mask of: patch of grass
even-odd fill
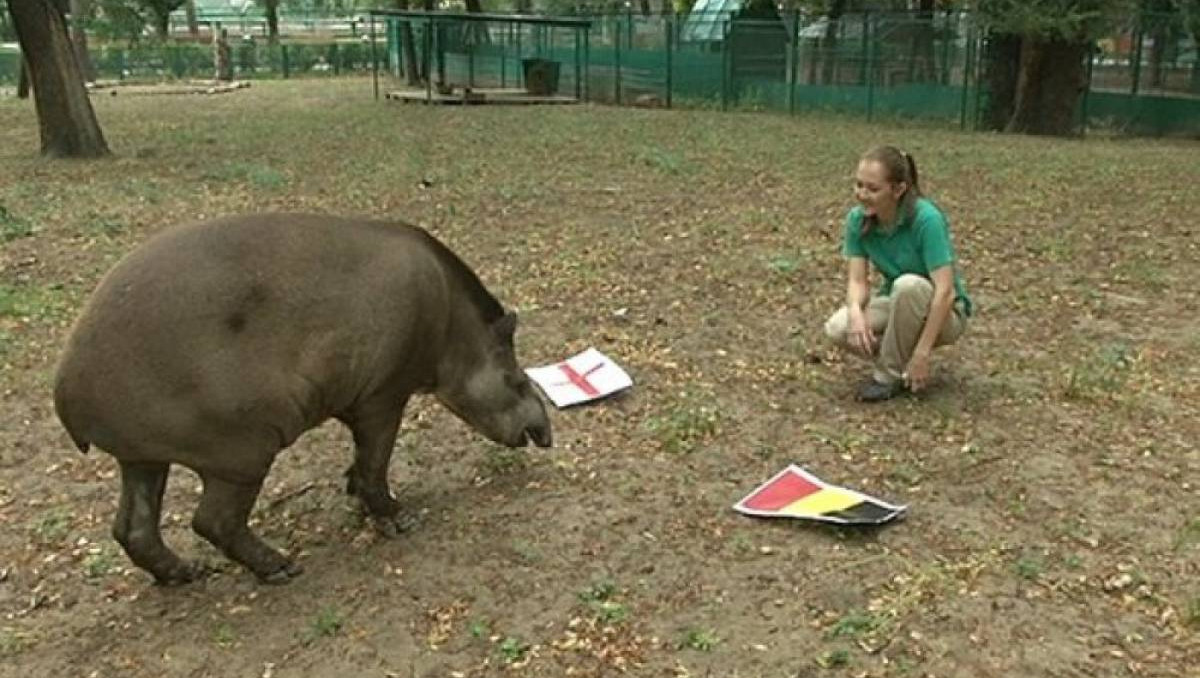
[[[692,649],[704,652],[709,652],[720,642],[720,638],[716,634],[715,630],[711,629],[707,630],[703,629],[689,628],[684,631],[683,637],[679,643],[680,648]]]
[[[585,603],[589,603],[608,600],[611,598],[616,591],[616,586],[611,581],[603,580],[592,585],[578,594],[579,600]]]
[[[1030,253],[1053,262],[1061,262],[1072,258],[1076,250],[1074,239],[1068,234],[1056,229],[1051,229],[1027,241],[1026,248]]]
[[[700,444],[718,433],[720,428],[720,417],[715,408],[693,403],[684,403],[673,408],[663,415],[650,418],[646,425],[665,451],[672,453],[685,454],[693,452]]]
[[[1200,628],[1200,594],[1191,598],[1186,604],[1183,615],[1183,621],[1188,627]]]
[[[530,645],[515,637],[505,637],[498,646],[498,651],[503,661],[507,664],[513,664],[519,662],[524,659],[530,649]]]
[[[244,182],[261,189],[276,190],[284,187],[288,182],[288,178],[284,173],[267,166],[254,163],[236,162],[231,162],[218,169],[207,172],[202,175],[202,179],[211,181],[232,182]]]
[[[28,637],[14,629],[9,627],[2,627],[0,630],[0,657],[14,657],[22,653],[29,646]]]
[[[85,576],[90,579],[94,579],[101,578],[107,575],[115,569],[117,561],[114,554],[106,548],[102,548],[96,552],[87,554],[83,561]]]
[[[769,260],[767,266],[774,273],[786,276],[793,274],[800,268],[800,264],[799,260],[793,257],[785,255],[778,255]]]
[[[1183,526],[1175,538],[1174,546],[1175,550],[1181,550],[1195,545],[1200,544],[1200,517],[1197,517]]]
[[[1128,378],[1129,371],[1135,360],[1135,356],[1128,345],[1121,343],[1115,343],[1102,347],[1091,356],[1068,368],[1063,395],[1071,400],[1095,400],[1113,396],[1122,389]]]
[[[4,205],[0,204],[0,243],[5,243],[22,238],[28,237],[33,234],[33,226],[26,220],[17,216],[7,209]]]
[[[640,150],[637,154],[637,160],[642,164],[665,173],[673,175],[681,174],[687,169],[687,165],[679,154],[667,151],[657,147],[651,147]]]
[[[1040,556],[1027,554],[1018,558],[1014,566],[1015,573],[1024,580],[1035,581],[1041,576],[1045,569],[1045,562]]]
[[[923,478],[920,468],[913,465],[904,463],[899,463],[892,469],[888,475],[889,479],[902,484],[912,487],[920,484]]]
[[[1129,280],[1137,286],[1150,291],[1159,292],[1168,288],[1169,278],[1164,268],[1157,262],[1145,259],[1139,259],[1135,261],[1126,262],[1119,265],[1114,272],[1115,276]]]
[[[319,611],[317,615],[310,624],[310,631],[313,637],[329,637],[337,634],[344,625],[344,620],[340,613],[336,609],[327,607]]]
[[[30,528],[37,540],[43,544],[51,544],[60,542],[67,536],[70,526],[70,514],[65,508],[57,507],[45,511],[33,522]]]
[[[824,653],[817,657],[816,663],[823,668],[829,669],[843,667],[849,665],[851,657],[849,651],[843,648],[839,648]]]
[[[486,620],[474,619],[468,625],[468,633],[475,639],[482,639],[487,638],[490,634],[490,626]]]
[[[98,235],[106,237],[113,237],[126,231],[128,226],[121,218],[94,212],[89,214],[84,222],[82,230],[85,233]]]
[[[865,611],[855,610],[841,617],[828,631],[829,637],[847,637],[854,638],[871,633],[885,626],[887,622],[886,618]]]
[[[620,623],[627,619],[629,612],[627,606],[612,599],[616,591],[616,587],[612,582],[602,581],[592,585],[578,594],[579,600],[584,603],[602,624],[611,625]]]
[[[498,477],[516,474],[529,469],[530,461],[528,453],[520,448],[507,448],[496,445],[488,445],[480,460],[476,465],[477,475],[484,477]]]
[[[233,627],[227,622],[221,621],[213,628],[212,639],[216,645],[225,648],[232,646],[237,641],[237,634]]]
[[[513,553],[519,561],[527,565],[532,565],[538,562],[542,559],[542,552],[533,544],[524,540],[514,540],[510,545]]]
[[[57,317],[65,313],[66,305],[60,285],[41,286],[0,284],[0,316],[40,318]]]

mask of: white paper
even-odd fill
[[[562,408],[603,398],[633,386],[632,378],[618,365],[595,348],[588,349],[559,363],[541,367],[526,368],[526,373],[558,408]]]

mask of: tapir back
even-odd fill
[[[451,313],[446,277],[425,233],[414,227],[312,215],[272,214],[230,218],[179,227],[159,234],[123,259],[101,282],[76,323],[60,361],[55,383],[55,408],[73,440],[84,450],[91,443],[124,458],[190,463],[188,448],[210,448],[224,437],[237,444],[268,439],[278,451],[306,430],[346,408],[362,393],[383,388],[416,391],[428,380]]]

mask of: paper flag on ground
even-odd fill
[[[881,524],[903,516],[908,506],[890,504],[851,489],[830,485],[796,465],[790,465],[737,503],[733,509],[744,514],[763,517],[791,517],[840,524]]]
[[[558,364],[525,369],[527,374],[556,406],[561,408],[606,397],[632,386],[632,380],[626,372],[609,358],[594,348],[590,348]]]

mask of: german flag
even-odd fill
[[[903,516],[908,506],[890,504],[856,491],[828,484],[796,465],[790,465],[732,507],[743,514],[764,517],[788,517],[814,520],[839,524],[881,524]]]

